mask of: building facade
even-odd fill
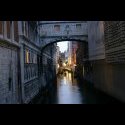
[[[124,98],[125,93],[124,91],[125,87],[124,84],[125,78],[124,76],[125,72],[124,68],[125,70],[124,57],[125,59],[124,52],[125,54],[124,48],[125,48],[124,44],[125,40],[124,41],[125,31],[125,21],[89,21],[88,24],[88,35],[89,55],[89,60],[91,64],[92,68],[92,72],[91,77],[92,75],[93,80],[92,80],[95,87],[103,91],[120,100],[125,101],[125,96]]]
[[[39,38],[38,34],[37,27],[38,22],[36,21],[19,21],[19,39],[21,51],[20,52],[21,70],[21,75],[22,93],[22,99],[23,103],[29,103],[32,98],[36,95],[38,94],[41,84],[39,84],[39,80],[41,76],[39,75],[41,75],[39,70],[40,70],[39,66],[41,54],[41,50],[39,46]]]
[[[56,73],[57,59],[56,60],[57,51],[56,44],[53,42],[60,41],[67,39],[72,40],[72,39],[84,41],[87,40],[87,25],[86,21],[53,21],[49,22],[45,21],[46,22],[42,21],[42,25],[39,30],[36,26],[40,26],[41,21],[0,21],[0,90],[0,103],[10,103],[8,104],[17,103],[28,103],[38,94],[42,87],[51,86],[52,80],[56,77]],[[72,60],[73,60],[77,57],[75,56],[71,56]],[[74,48],[73,50],[72,49],[73,53],[75,52]]]
[[[42,65],[41,63],[42,67],[42,80],[41,78],[42,84],[42,88],[46,88],[50,90],[48,91],[51,91],[51,87],[52,89],[54,78],[56,81],[56,64],[57,66],[56,58],[56,54],[57,48],[56,44],[54,44],[47,46],[42,52]]]
[[[77,45],[78,47],[76,53],[76,74],[77,72],[76,76],[77,75],[79,79],[87,79],[88,80],[87,76],[88,78],[89,66],[90,68],[89,64],[90,65],[88,59],[88,43],[86,42],[87,43],[78,42]],[[90,76],[89,79],[90,81]]]
[[[125,102],[125,90],[124,92],[125,87],[124,80],[125,82],[125,78],[124,76],[125,72],[124,68],[125,70],[125,21],[104,21],[104,33],[105,39],[104,44],[105,42],[105,58],[106,56],[105,65],[105,81],[104,90],[113,96]]]
[[[72,64],[70,65],[75,66],[76,64],[76,51],[78,48],[78,42],[73,42],[75,41],[71,42],[71,60]]]
[[[59,55],[60,57],[59,53],[60,49],[59,46],[56,45],[56,56],[55,54],[56,58],[55,56],[56,60],[56,74],[58,74],[59,62]]]
[[[21,88],[20,71],[20,60],[19,56],[20,48],[19,44],[18,29],[18,21],[0,21],[0,103],[6,104],[19,103],[20,103],[21,95]]]
[[[40,66],[41,60],[41,50],[40,46],[38,30],[37,29],[38,21],[0,21],[0,90],[0,103],[10,103],[8,104],[17,103],[29,103],[38,93],[41,87],[40,80],[42,76],[41,71],[41,64]]]
[[[76,65],[76,52],[78,48],[78,42],[74,41],[69,41],[68,46],[68,53],[69,57],[68,55],[68,61],[69,65],[74,66]]]

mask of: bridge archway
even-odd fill
[[[55,43],[68,41],[71,42],[82,42],[87,44],[89,42],[86,40],[77,39],[73,39],[65,38],[67,39],[54,40],[50,42],[48,42],[45,46],[41,47],[41,52],[43,52],[47,46],[51,45]]]
[[[46,55],[46,48],[54,44],[54,43],[63,42],[67,42],[65,41],[72,42],[77,42],[86,44],[87,48],[88,46],[88,41],[87,40],[75,39],[67,38],[65,39],[61,39],[55,40],[48,42],[45,46],[41,47],[41,64],[40,64],[42,68],[42,70],[41,70],[43,74],[45,74],[46,77],[44,78],[48,78],[48,74],[53,74],[53,78],[57,77],[55,76],[56,74],[54,76],[55,70],[54,71],[52,67],[54,66],[51,66],[52,62],[48,60],[52,60],[47,56]],[[52,73],[48,73],[48,71],[50,72]],[[49,69],[46,69],[47,68]]]
[[[41,59],[44,60],[45,58],[49,58],[48,57],[44,57],[42,56],[46,53],[44,53],[46,50],[47,47],[53,45],[55,43],[64,42],[68,42],[66,41],[71,42],[75,42],[84,43],[86,47],[87,51],[85,49],[84,52],[85,50],[84,54],[85,52],[87,56],[88,54],[88,41],[86,40],[77,39],[73,39],[65,38],[67,39],[63,39],[51,41],[45,45],[45,46],[41,48]],[[87,63],[89,62],[85,62],[83,63]],[[83,69],[83,64],[82,67]],[[86,56],[85,58],[87,58]],[[42,63],[41,65],[43,65]],[[45,60],[45,62],[46,62],[46,61]],[[86,70],[86,69],[85,68],[85,70]],[[83,73],[83,72],[82,71],[82,73]],[[52,74],[52,73],[51,72],[51,74]],[[45,51],[44,51],[44,50],[45,50]]]

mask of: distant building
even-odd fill
[[[60,59],[59,58],[59,53],[60,49],[59,46],[56,46],[56,60]]]
[[[67,50],[63,53],[65,53],[65,61],[67,65],[68,62],[68,50]]]
[[[69,56],[68,57],[68,61],[69,65],[73,65],[72,66],[76,65],[76,51],[78,47],[77,42],[71,41],[69,41],[68,46],[68,52]]]
[[[63,52],[61,53],[60,54],[60,58],[62,61],[62,63],[65,62],[65,53]]]
[[[79,42],[77,43],[78,47],[78,48],[76,52],[76,62],[77,68],[76,66],[77,73],[77,77],[78,75],[80,79],[84,79],[83,78],[85,79],[88,71],[89,66],[88,57],[88,46],[87,42]]]
[[[56,75],[58,73],[59,63],[59,55],[60,57],[59,53],[60,49],[59,46],[56,45]]]

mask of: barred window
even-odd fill
[[[28,25],[26,21],[22,21],[22,34],[28,37]]]
[[[76,24],[76,28],[79,32],[81,29],[81,24]]]
[[[59,32],[60,30],[60,25],[54,25],[54,30],[55,32]]]
[[[26,56],[25,54],[26,58],[26,63],[29,63],[29,52],[30,51],[26,50]]]

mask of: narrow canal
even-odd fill
[[[117,104],[121,103],[121,102],[100,91],[95,89],[92,84],[85,82],[87,81],[79,81],[78,83],[78,80],[73,78],[71,74],[71,73],[66,72],[66,74],[64,75],[59,75],[57,78],[57,84],[56,88],[52,89],[52,91],[50,90],[49,94],[48,94],[43,98],[42,96],[42,100],[40,97],[38,100],[37,104]]]
[[[66,75],[60,75],[57,80],[57,104],[81,104],[83,103],[83,99],[84,99],[82,96],[80,89],[77,83],[77,80],[72,78],[72,77],[71,73],[66,72]]]

